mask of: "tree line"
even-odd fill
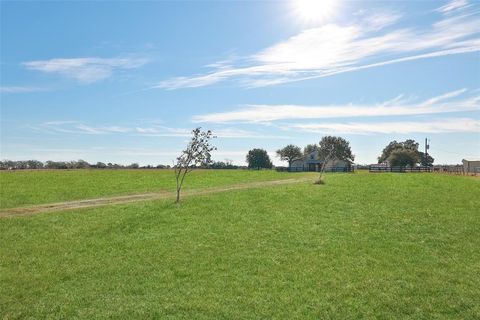
[[[142,167],[137,163],[133,163],[129,165],[125,165],[113,163],[107,163],[99,162],[92,164],[84,160],[80,160],[74,161],[46,161],[44,162],[36,160],[28,160],[22,161],[6,160],[0,161],[0,170],[25,169],[87,169],[91,168],[106,169],[108,168],[113,169],[118,169],[127,168],[132,169],[143,168],[155,168],[153,166],[146,166]],[[166,168],[166,166],[161,165],[156,167],[161,167]]]
[[[309,144],[302,149],[300,147],[290,144],[281,149],[277,150],[276,153],[280,160],[287,162],[290,169],[294,161],[305,159],[309,155],[314,152],[317,152],[317,160],[322,160],[323,166],[330,161],[341,160],[349,162],[353,162],[355,157],[352,152],[349,142],[345,139],[341,137],[329,136],[325,136],[320,140],[318,144]],[[272,162],[266,150],[257,148],[256,148],[249,151],[246,157],[246,161],[248,164],[248,168],[255,169],[269,169],[273,167]]]
[[[289,169],[294,161],[302,159],[316,151],[321,159],[332,158],[333,152],[337,153],[334,160],[344,160],[353,162],[354,158],[348,141],[340,137],[325,136],[319,143],[309,144],[303,148],[290,144],[276,151],[277,155],[281,161],[287,161]],[[103,162],[91,163],[81,159],[76,161],[46,161],[30,160],[22,161],[6,160],[0,161],[0,170],[43,169],[171,169],[173,166],[160,164],[141,166],[137,163],[125,165],[110,162],[106,163]],[[419,151],[419,143],[411,139],[402,142],[392,141],[383,149],[381,154],[378,158],[378,163],[404,167],[409,166],[413,167],[417,165],[428,166],[433,166],[434,159],[429,155]],[[207,169],[270,169],[274,167],[272,162],[266,150],[259,148],[255,148],[247,152],[246,158],[247,166],[242,166],[234,165],[231,160],[219,161],[209,161],[211,162],[196,165],[197,167]]]
[[[283,161],[287,161],[289,170],[294,161],[305,159],[310,154],[317,152],[317,160],[321,160],[324,165],[332,160],[341,160],[349,162],[354,162],[354,156],[352,152],[348,141],[341,137],[329,136],[324,136],[318,144],[309,144],[302,149],[298,146],[290,144],[276,151],[276,155]],[[419,143],[412,139],[399,142],[395,140],[390,142],[382,151],[381,155],[378,158],[378,163],[392,166],[407,167],[407,166],[414,167],[418,165],[430,167],[433,166],[434,158],[423,152],[419,151]],[[249,169],[270,169],[274,166],[266,150],[256,148],[249,151],[246,157],[246,161]]]
[[[103,163],[105,162],[90,163],[81,159],[76,161],[46,161],[44,162],[36,160],[20,160],[22,161],[6,160],[0,161],[0,170],[10,170],[43,169],[171,169],[173,166],[160,164],[158,165],[147,165],[141,166],[137,163],[126,165],[114,163]],[[227,160],[225,161],[215,161],[205,166],[201,167],[205,169],[232,169],[247,168],[244,166],[238,166],[233,164],[231,160]]]

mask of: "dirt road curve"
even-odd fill
[[[0,218],[4,217],[24,215],[30,215],[48,212],[60,211],[74,209],[99,207],[102,206],[152,200],[174,198],[175,194],[168,192],[159,192],[157,193],[148,193],[109,197],[105,197],[93,199],[79,200],[64,202],[44,204],[6,209],[0,210]],[[239,184],[215,188],[211,188],[198,190],[186,190],[182,193],[182,197],[186,197],[216,193],[237,190],[256,188],[262,188],[272,186],[283,185],[302,182],[311,181],[311,178],[304,178],[300,179],[290,179],[256,182]]]

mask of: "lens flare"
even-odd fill
[[[323,22],[333,17],[336,11],[339,1],[340,0],[293,0],[293,4],[295,13],[299,18],[305,22],[310,23],[318,23]]]

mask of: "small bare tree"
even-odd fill
[[[341,160],[350,162],[354,162],[354,155],[353,155],[348,141],[340,137],[328,136],[324,136],[321,140],[319,144],[318,152],[318,156],[321,161],[322,159],[322,164],[319,177],[316,183],[319,184],[324,184],[324,181],[322,179],[328,162],[332,161]]]
[[[210,130],[206,131],[202,131],[200,127],[192,130],[192,137],[187,147],[177,159],[174,165],[174,169],[176,181],[176,203],[180,202],[180,194],[186,174],[187,174],[199,166],[206,166],[212,163],[211,156],[211,152],[217,149],[211,144],[211,140],[215,137]]]

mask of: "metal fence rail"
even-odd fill
[[[383,172],[404,173],[408,172],[411,173],[429,172],[433,172],[433,168],[431,167],[422,166],[416,167],[411,167],[391,166],[369,166],[369,172],[379,173]]]
[[[329,167],[325,168],[325,172],[354,172],[354,167],[352,166],[348,167]],[[290,168],[286,168],[286,172],[287,171],[292,172],[318,172],[318,170],[309,170],[309,168],[307,167],[294,167]],[[285,170],[276,170],[279,171],[285,171]]]

